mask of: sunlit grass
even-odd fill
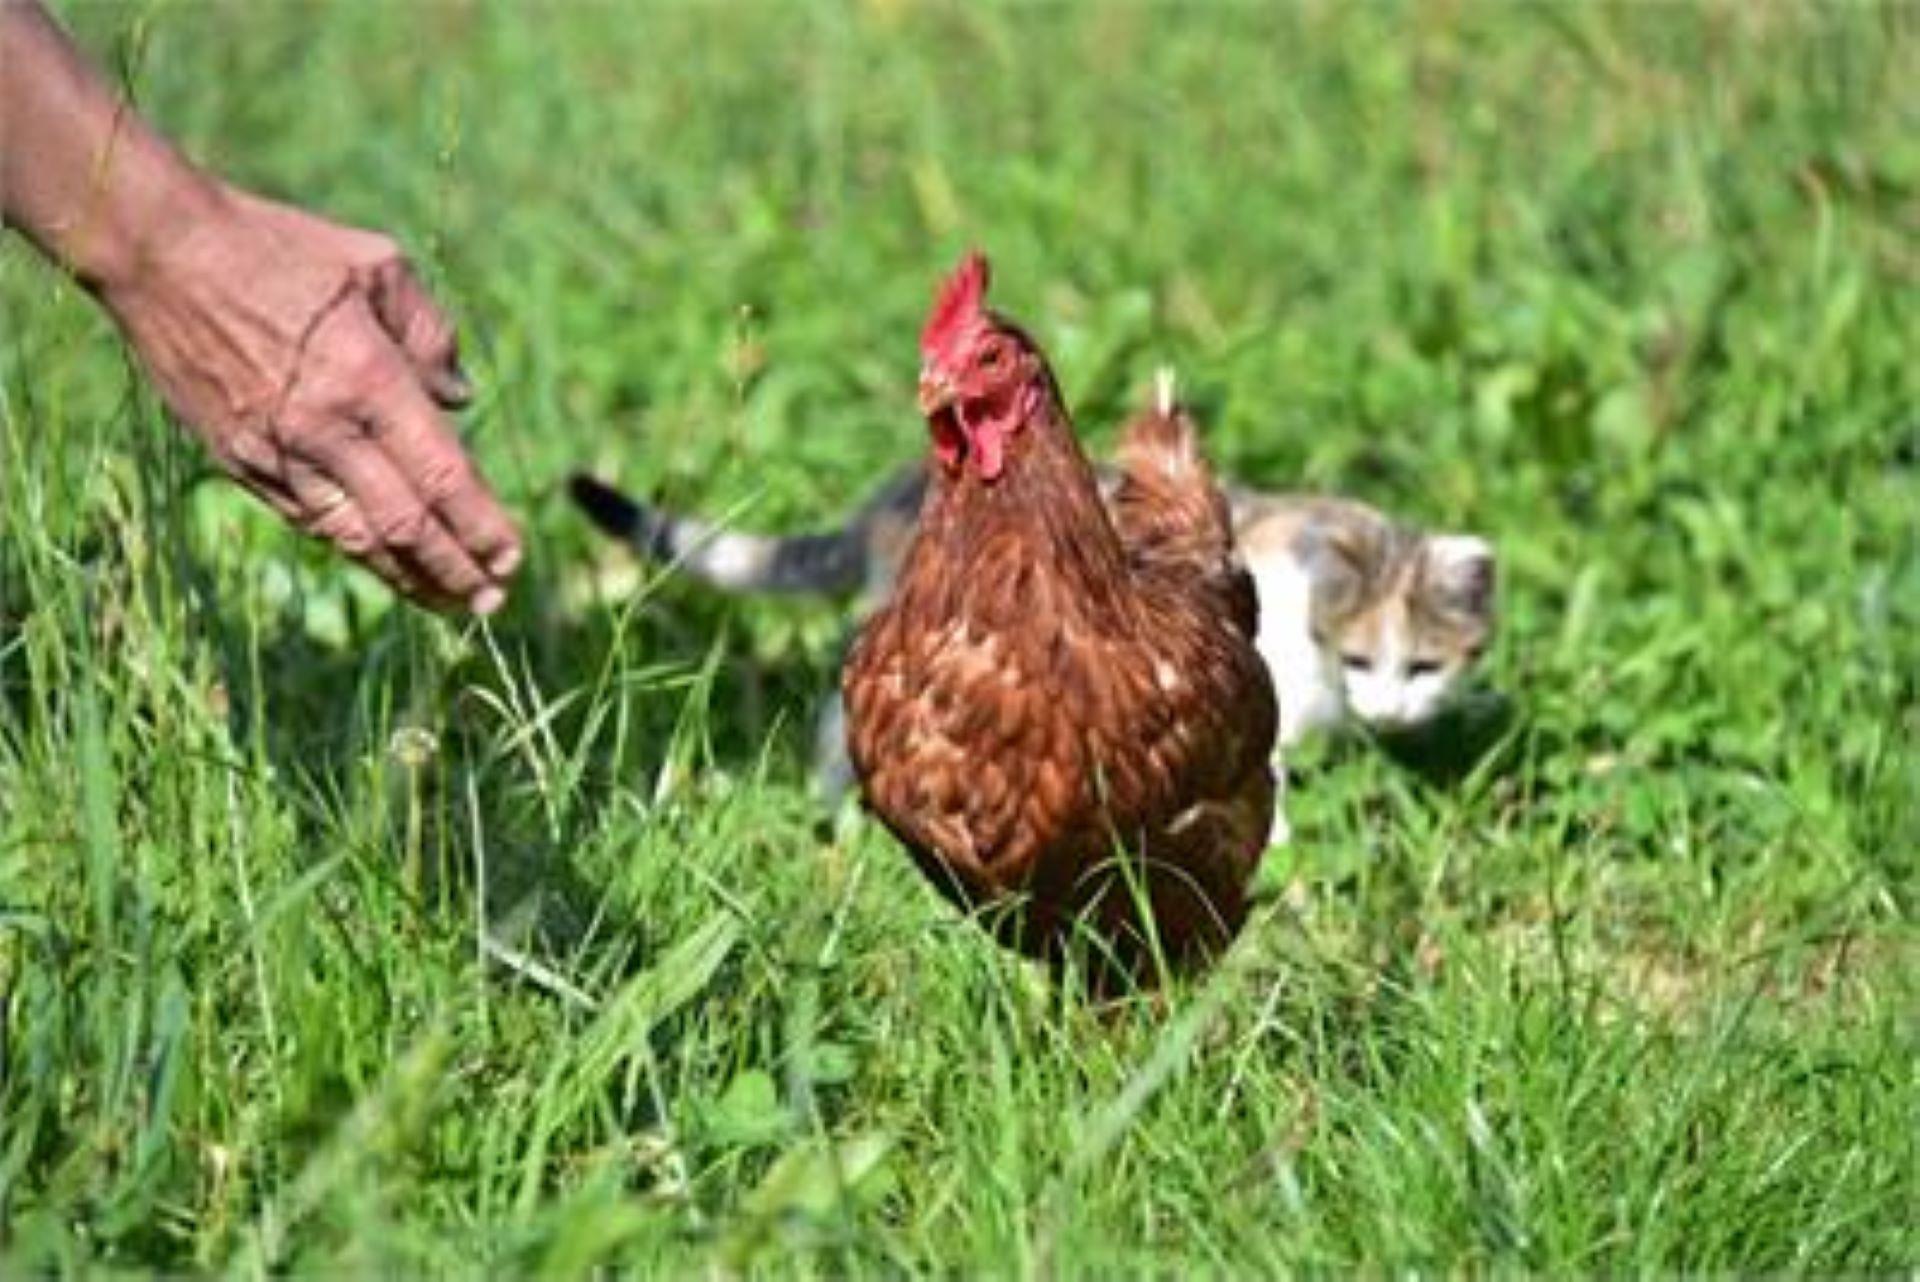
[[[193,150],[247,181],[402,236],[459,317],[483,398],[467,422],[477,456],[527,525],[532,556],[512,607],[490,628],[417,618],[214,482],[159,415],[86,301],[11,246],[0,267],[0,1249],[9,1265],[578,1271],[590,1266],[1234,1273],[1368,1262],[1568,1269],[1880,1270],[1917,1260],[1920,955],[1912,923],[1920,845],[1920,435],[1913,204],[1920,187],[1912,13],[1864,6],[1390,6],[474,5],[71,5],[68,16]],[[818,814],[803,775],[814,700],[832,678],[842,615],[826,606],[724,601],[657,574],[594,592],[606,552],[566,507],[558,480],[585,463],[674,501],[791,528],[830,519],[923,442],[910,410],[918,317],[938,275],[969,244],[994,253],[999,299],[1043,339],[1096,445],[1164,361],[1198,394],[1214,455],[1249,482],[1334,487],[1498,544],[1504,613],[1475,751],[1329,746],[1302,757],[1291,845],[1263,869],[1264,906],[1226,966],[1160,1004],[1091,1012],[953,917],[872,827]]]

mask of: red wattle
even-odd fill
[[[987,424],[973,430],[969,435],[977,471],[983,480],[990,481],[996,480],[1004,468],[1006,435],[997,425]]]
[[[1004,467],[1006,434],[997,421],[990,418],[980,424],[970,420],[964,404],[954,406],[954,419],[965,436],[968,454],[972,457],[978,474],[985,482],[997,479]]]

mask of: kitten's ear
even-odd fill
[[[1362,533],[1339,523],[1309,524],[1295,539],[1294,552],[1306,569],[1310,580],[1314,613],[1325,623],[1344,617],[1358,608],[1368,575],[1371,547]]]
[[[1496,584],[1495,556],[1492,546],[1485,539],[1472,535],[1436,535],[1427,541],[1429,579],[1441,597],[1455,609],[1476,616],[1485,616],[1492,607]]]

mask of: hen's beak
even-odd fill
[[[951,380],[944,372],[930,364],[922,366],[918,387],[918,403],[923,416],[931,416],[952,406],[957,398],[957,392]]]

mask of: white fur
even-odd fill
[[[1425,542],[1427,555],[1443,575],[1454,575],[1472,568],[1477,572],[1485,573],[1483,567],[1490,566],[1494,558],[1492,546],[1482,537],[1471,535],[1446,534],[1429,536]]]
[[[1311,581],[1305,567],[1291,556],[1277,556],[1258,568],[1254,574],[1260,614],[1256,645],[1272,676],[1279,708],[1278,750],[1289,748],[1311,731],[1337,725],[1345,715],[1345,698],[1337,658],[1326,654],[1314,643],[1311,630]],[[1285,815],[1287,780],[1283,761],[1279,770],[1270,844],[1283,845],[1290,839],[1290,826]]]
[[[1367,668],[1345,668],[1344,681],[1348,706],[1355,717],[1366,724],[1392,729],[1405,728],[1430,720],[1438,711],[1448,691],[1446,672],[1438,670],[1416,674],[1411,671],[1410,641],[1403,616],[1394,615],[1383,624],[1379,646]]]
[[[716,533],[701,531],[707,540],[691,554],[698,559],[702,573],[723,589],[739,591],[753,588],[765,572],[769,558],[769,549],[765,541],[751,536],[724,531]]]
[[[1371,669],[1364,671],[1348,670],[1345,679],[1348,702],[1355,717],[1368,724],[1393,730],[1422,724],[1436,715],[1447,694],[1447,676],[1439,671],[1412,675],[1406,667],[1404,630],[1390,625],[1384,632],[1382,646]]]
[[[1306,568],[1291,556],[1277,556],[1255,571],[1255,580],[1260,612],[1257,646],[1272,675],[1280,712],[1279,747],[1286,748],[1298,743],[1307,733],[1339,724],[1347,711],[1338,658],[1324,653],[1314,643],[1311,631],[1311,581]]]

